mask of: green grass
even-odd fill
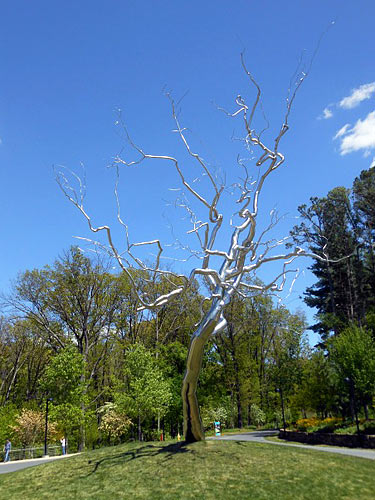
[[[325,499],[375,499],[374,461],[352,457],[342,456],[296,448],[278,447],[270,444],[216,441],[207,441],[186,446],[182,443],[133,443],[93,451],[13,473],[0,475],[0,498],[21,499],[54,499],[58,498],[84,500],[147,499],[250,499],[254,500],[261,499]]]
[[[234,428],[223,428],[221,434],[221,435],[232,434],[238,434],[243,433],[254,432],[261,429],[256,429],[256,427],[254,426],[248,426],[250,427]],[[205,435],[206,437],[215,435],[215,430],[213,429],[209,429],[211,430],[205,431]]]

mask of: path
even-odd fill
[[[26,468],[39,465],[55,460],[63,459],[67,457],[75,455],[76,454],[68,454],[64,455],[49,457],[40,458],[25,460],[17,460],[4,463],[0,463],[0,474],[12,472]]]
[[[364,458],[375,460],[375,450],[352,448],[309,445],[301,444],[295,444],[287,442],[278,442],[264,439],[269,436],[277,436],[279,431],[256,431],[252,432],[235,434],[225,434],[220,437],[207,438],[209,439],[228,440],[242,441],[257,442],[274,445],[295,447],[308,449],[317,451],[328,452]]]

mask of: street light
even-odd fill
[[[53,400],[52,398],[46,398],[46,403],[45,422],[45,428],[44,447],[44,456],[48,456],[47,437],[48,439],[48,418],[49,402]]]
[[[285,418],[284,405],[282,389],[281,388],[277,388],[276,390],[280,395],[282,410],[282,415],[283,423],[284,433],[286,430],[286,425]]]

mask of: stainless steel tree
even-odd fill
[[[285,245],[287,238],[279,240],[265,238],[278,222],[277,212],[272,212],[270,222],[260,230],[257,225],[261,192],[267,178],[283,164],[284,156],[279,150],[280,142],[288,130],[290,113],[298,90],[306,77],[307,72],[299,72],[292,82],[286,102],[286,109],[275,139],[268,145],[262,138],[264,131],[258,133],[253,127],[254,118],[261,105],[261,88],[247,68],[241,55],[242,66],[251,88],[255,90],[255,98],[250,106],[240,94],[235,99],[236,108],[234,112],[224,112],[231,118],[241,120],[243,125],[242,145],[254,155],[259,152],[253,162],[254,174],[250,174],[249,165],[238,158],[238,163],[244,173],[243,178],[233,186],[239,193],[236,203],[238,207],[235,213],[225,214],[220,211],[224,188],[202,157],[193,151],[187,138],[186,129],[181,126],[175,103],[169,94],[169,99],[177,132],[188,155],[208,180],[211,192],[201,192],[188,178],[177,157],[147,153],[133,141],[125,127],[127,141],[139,157],[131,162],[120,156],[116,157],[114,164],[117,171],[115,190],[118,210],[117,220],[124,227],[126,238],[126,249],[122,249],[115,243],[113,233],[108,225],[96,227],[84,206],[85,182],[73,174],[80,187],[75,189],[69,181],[65,170],[57,172],[57,180],[64,193],[87,220],[90,230],[95,233],[106,232],[108,250],[114,256],[123,272],[127,274],[137,293],[141,309],[156,309],[180,296],[194,280],[201,279],[204,292],[201,319],[192,335],[182,390],[185,441],[192,442],[204,439],[196,393],[205,346],[210,337],[226,328],[224,309],[234,295],[262,294],[268,291],[277,292],[282,290],[286,282],[287,274],[297,272],[289,267],[297,257],[308,254],[301,248],[286,249]],[[192,226],[187,233],[198,239],[199,251],[195,254],[201,265],[193,268],[188,276],[164,269],[161,263],[163,247],[159,239],[130,243],[128,225],[123,220],[120,213],[119,192],[119,173],[121,168],[140,164],[148,160],[162,160],[173,165],[187,196],[184,200],[190,197],[206,211],[206,219],[199,218],[186,200],[181,203],[188,212]],[[134,268],[138,268],[147,273],[151,281],[162,275],[169,281],[170,291],[159,295],[139,288],[139,281],[134,281]],[[260,268],[275,261],[280,263],[279,271],[266,284],[255,279]],[[154,264],[150,265],[135,254],[138,248],[152,245],[158,249]],[[224,221],[230,225],[230,240],[225,249],[217,247],[218,235]]]

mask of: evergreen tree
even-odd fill
[[[318,332],[325,341],[331,332],[337,334],[350,322],[362,323],[364,316],[364,305],[365,297],[362,280],[363,268],[363,263],[357,253],[358,237],[354,214],[350,201],[349,191],[342,187],[332,189],[325,198],[311,198],[309,206],[303,205],[298,208],[303,222],[294,228],[291,233],[295,243],[301,244],[308,244],[311,251],[321,256],[322,260],[315,260],[310,268],[318,280],[315,284],[307,289],[305,293],[305,302],[311,307],[316,307],[318,311],[317,315],[318,323],[312,326],[312,330]]]

